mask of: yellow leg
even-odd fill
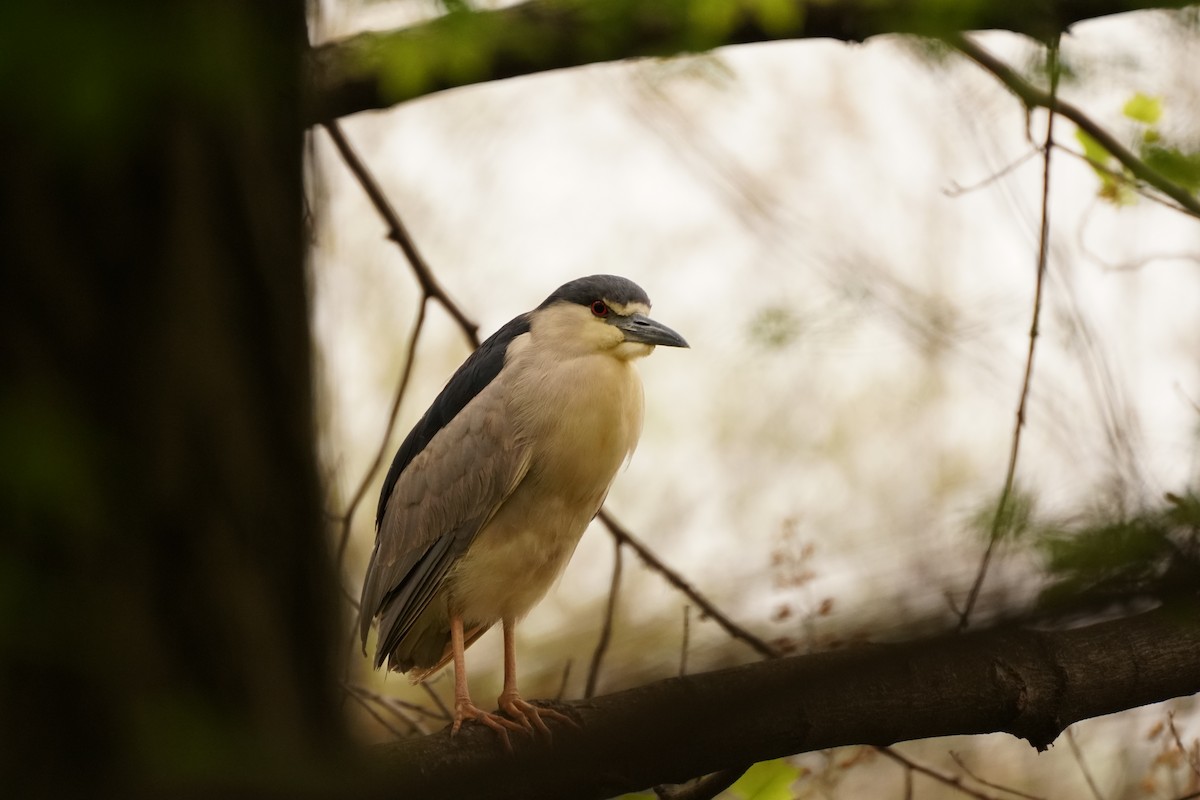
[[[507,730],[526,730],[523,726],[492,713],[483,711],[473,704],[470,697],[465,662],[465,649],[462,617],[458,615],[452,615],[450,620],[452,653],[455,673],[455,711],[451,731],[451,736],[456,735],[464,720],[473,719],[492,729],[499,735],[505,748],[511,752],[512,748]]]
[[[499,708],[510,716],[519,721],[530,731],[535,729],[547,737],[552,735],[543,717],[576,725],[573,719],[557,711],[547,708],[540,708],[522,699],[517,689],[515,643],[515,621],[506,617],[503,621],[504,662],[504,680],[503,689],[498,701]]]

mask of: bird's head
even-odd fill
[[[689,347],[684,338],[667,326],[649,317],[650,301],[644,290],[629,279],[611,275],[594,275],[572,281],[558,288],[532,313],[531,323],[537,335],[554,337],[561,346],[574,351],[607,353],[621,360],[631,360],[649,355],[656,345]]]

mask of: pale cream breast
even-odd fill
[[[607,353],[592,353],[564,359],[559,355],[520,373],[534,377],[512,386],[511,405],[518,437],[532,444],[530,467],[523,480],[472,544],[451,575],[448,585],[450,604],[470,622],[488,624],[505,617],[520,618],[546,593],[565,567],[582,534],[601,505],[621,464],[630,457],[640,435],[644,411],[641,381],[631,363]],[[538,350],[523,343],[510,350],[510,358],[539,358]]]

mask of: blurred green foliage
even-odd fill
[[[1200,496],[1193,491],[1183,495],[1166,494],[1162,505],[1135,515],[1118,518],[1100,513],[1096,518],[1076,525],[1048,526],[1041,531],[1038,544],[1053,582],[1042,592],[1041,604],[1050,609],[1080,602],[1121,601],[1147,596],[1160,597],[1181,591],[1193,591],[1200,586]]]
[[[791,765],[787,759],[775,759],[754,764],[724,793],[718,796],[737,798],[741,800],[793,800],[792,786],[803,774],[801,770]],[[653,792],[640,792],[622,795],[614,800],[657,800],[658,795]]]
[[[990,539],[993,535],[999,540],[1016,540],[1022,538],[1033,526],[1035,507],[1035,496],[1018,485],[1014,485],[1001,506],[999,502],[981,507],[975,514],[972,520],[972,527],[979,531],[983,538]]]
[[[756,763],[730,787],[729,793],[743,800],[790,800],[793,796],[791,787],[801,776],[801,770],[791,765],[785,758]]]
[[[380,71],[384,93],[397,102],[451,85],[458,85],[509,73],[520,74],[546,62],[545,53],[555,53],[565,64],[612,60],[636,47],[637,41],[664,31],[678,30],[678,35],[656,49],[664,56],[705,51],[728,43],[740,27],[755,26],[774,36],[802,28],[804,6],[788,0],[746,0],[734,4],[725,0],[659,0],[653,4],[637,0],[608,0],[601,2],[533,5],[509,14],[472,10],[467,3],[449,3],[450,12],[432,22],[396,36],[363,37],[356,42],[350,69],[370,73]],[[568,45],[564,44],[563,27],[576,32]]]
[[[801,321],[794,309],[784,306],[770,306],[761,309],[749,323],[749,336],[752,341],[771,349],[779,349],[793,342],[800,335]]]
[[[1162,99],[1139,92],[1133,95],[1123,106],[1123,115],[1134,124],[1134,140],[1131,147],[1139,158],[1165,178],[1194,194],[1200,191],[1200,151],[1195,144],[1168,140],[1158,126],[1165,112]],[[1100,180],[1099,197],[1117,205],[1129,205],[1136,201],[1136,179],[1101,143],[1082,130],[1077,130],[1075,136]]]
[[[1123,109],[1124,115],[1130,119],[1153,125],[1158,122],[1162,114],[1162,107],[1161,98],[1148,96],[1139,92],[1134,95],[1125,105]]]

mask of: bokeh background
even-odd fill
[[[901,638],[952,627],[980,564],[1008,462],[1029,340],[1040,226],[1045,113],[1029,115],[998,81],[962,57],[913,38],[885,36],[858,46],[813,40],[729,48],[705,55],[596,66],[462,88],[341,122],[440,279],[485,336],[569,279],[597,272],[621,273],[648,289],[657,316],[689,339],[691,350],[658,352],[641,364],[647,410],[642,444],[611,492],[606,508],[736,622],[789,653]],[[1036,531],[1151,508],[1168,492],[1184,494],[1200,480],[1200,223],[1130,191],[1113,191],[1085,161],[1072,123],[1058,119],[1051,159],[1049,260],[1034,370],[1015,483],[1022,520],[998,548],[973,617],[977,624],[1029,612],[1053,578]],[[355,514],[341,575],[347,595],[356,598],[371,545],[378,487],[395,448],[470,348],[452,319],[432,305],[394,432],[382,443],[420,294],[408,264],[322,129],[313,129],[310,143],[313,287],[322,455],[331,517],[340,515],[383,444],[386,458]],[[1078,724],[1046,754],[1004,735],[913,743],[899,750],[949,774],[962,774],[952,752],[985,779],[1041,797],[1178,797],[1197,784],[1196,768],[1174,750],[1200,736],[1194,700],[1183,700]],[[1195,151],[1200,144],[1200,39],[1195,13],[1146,12],[1081,23],[1062,41],[1060,94],[1128,143],[1152,134]],[[685,637],[689,672],[756,659],[626,550],[611,642],[597,684],[604,693],[679,672]],[[614,541],[593,524],[559,584],[518,630],[522,686],[527,696],[581,696],[601,629],[612,576]],[[794,759],[786,796],[905,796],[904,770],[875,752],[852,749]],[[433,2],[325,1],[313,10],[316,41],[415,23],[442,12]],[[356,691],[434,708],[430,696],[401,677],[373,673],[354,642],[346,642],[346,682]],[[500,636],[493,631],[467,652],[473,694],[488,699],[500,691]],[[1046,51],[1015,34],[990,33],[975,40],[1036,81]],[[351,707],[364,740],[384,740],[396,734],[363,708],[383,705],[372,699]],[[953,788],[918,776],[915,797],[958,796]],[[1141,97],[1159,111],[1152,123],[1129,114],[1129,100]],[[448,670],[429,688],[450,697]]]

